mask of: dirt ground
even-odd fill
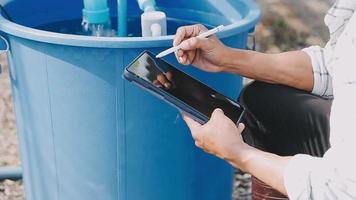
[[[256,0],[261,6],[263,13],[263,20],[256,29],[257,47],[258,51],[273,53],[290,50],[299,49],[303,47],[315,44],[322,45],[327,41],[328,36],[328,32],[323,23],[323,16],[330,5],[330,1],[324,0],[265,0]],[[0,55],[0,62],[4,70],[0,75],[0,166],[12,166],[20,164],[18,146],[18,142],[16,134],[15,118],[11,96],[6,59],[4,55]],[[0,200],[20,200],[24,199],[22,182],[7,180],[0,182]],[[236,174],[235,181],[233,199],[246,200],[251,198],[251,189],[250,176],[240,172]]]

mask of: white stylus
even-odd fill
[[[205,38],[217,33],[217,32],[221,31],[224,27],[224,25],[221,25],[217,27],[213,29],[212,29],[200,34],[201,35],[199,35],[195,37],[201,38]],[[161,58],[174,52],[178,51],[181,47],[180,45],[173,47],[166,50],[160,53],[155,57],[157,58]]]

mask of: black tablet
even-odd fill
[[[237,124],[240,120],[244,112],[244,108],[238,103],[230,99],[211,88],[187,74],[161,59],[157,58],[151,53],[147,51],[143,51],[129,66],[125,67],[124,78],[129,81],[132,82],[161,99],[165,101],[191,117],[199,123],[204,124],[209,120],[212,113],[216,108],[222,109],[227,117]]]

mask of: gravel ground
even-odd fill
[[[3,69],[3,73],[0,76],[0,166],[16,166],[20,164],[19,154],[18,147],[18,142],[16,134],[15,117],[13,107],[10,87],[10,83],[8,74],[7,63],[5,56],[1,54],[0,59],[0,63]],[[24,199],[23,194],[23,190],[22,181],[14,181],[6,180],[1,182],[0,183],[0,200],[20,200]]]
[[[327,30],[323,24],[323,16],[330,4],[327,0],[301,0],[297,1],[293,0],[256,0],[261,5],[263,12],[263,18],[262,23],[256,28],[256,34],[258,43],[257,50],[264,52],[268,52],[275,53],[292,49],[296,49],[313,44],[324,44],[328,36]],[[20,164],[18,146],[18,142],[16,134],[15,118],[11,96],[10,86],[5,55],[0,55],[0,62],[3,67],[3,72],[0,76],[0,166],[12,166]],[[251,199],[251,179],[250,175],[241,172],[237,172],[235,178],[233,200],[247,200]],[[22,182],[7,180],[0,182],[0,200],[20,200],[24,199]]]

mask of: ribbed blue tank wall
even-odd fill
[[[77,200],[81,199],[120,200],[231,200],[233,169],[225,162],[203,152],[195,147],[187,128],[177,111],[173,108],[122,79],[123,68],[144,49],[157,53],[172,45],[172,36],[156,38],[100,38],[45,32],[33,28],[41,25],[58,21],[81,18],[82,1],[78,0],[6,0],[0,1],[15,24],[0,16],[0,29],[10,42],[11,50],[9,54],[10,70],[20,144],[26,196],[27,200]],[[201,23],[211,26],[223,24],[230,26],[218,35],[230,47],[246,48],[247,34],[256,24],[260,14],[254,3],[249,0],[186,0],[174,1],[158,0],[157,4],[161,10],[165,11],[169,18],[186,24]],[[206,73],[187,67],[181,68],[231,98],[237,98],[241,87],[241,78],[235,75]],[[129,1],[129,16],[140,16],[140,11],[135,1]],[[109,0],[112,15],[116,15],[116,1]],[[165,60],[179,66],[174,57],[170,55]]]

